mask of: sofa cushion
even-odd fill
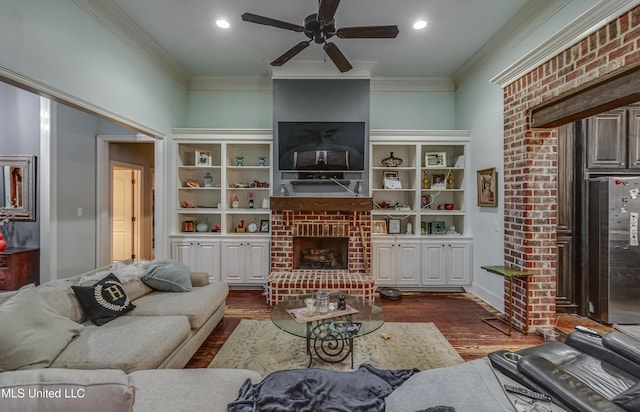
[[[81,323],[86,320],[86,316],[78,300],[71,287],[75,284],[67,279],[59,279],[44,283],[35,288],[35,291],[41,295],[44,299],[57,313],[70,319],[75,322]]]
[[[131,301],[134,301],[139,298],[145,295],[154,291],[154,289],[144,283],[143,283],[141,279],[131,279],[125,282],[122,282],[123,287],[127,296],[128,296]]]
[[[158,259],[151,262],[148,267],[147,272],[142,279],[145,284],[157,290],[172,292],[186,292],[191,290],[192,286],[190,277],[191,271],[189,267],[181,262],[168,259]]]
[[[130,313],[133,316],[153,316],[176,315],[183,315],[187,317],[193,330],[201,327],[220,306],[224,304],[229,291],[227,283],[212,283],[202,287],[193,288],[189,293],[171,293],[156,291],[146,295],[135,301],[136,306],[136,310]]]
[[[93,286],[71,286],[88,318],[94,323],[99,326],[103,325],[124,314],[134,309],[135,307],[127,296],[121,283],[115,275],[109,274]]]
[[[209,277],[208,273],[204,272],[193,272],[192,270],[190,277],[192,287],[199,287],[204,286],[210,283],[209,281]]]
[[[131,411],[134,401],[134,389],[129,383],[129,377],[122,371],[114,370],[85,371],[49,368],[45,369],[18,371],[0,374],[0,387],[10,396],[1,396],[0,401],[2,411],[36,411],[59,412],[110,411]],[[46,391],[50,396],[46,396],[42,391]],[[36,393],[42,393],[42,396],[35,396]]]
[[[129,375],[131,384],[136,387],[136,397],[133,411],[148,412],[200,411],[217,412],[227,412],[227,404],[237,398],[239,389],[246,380],[250,379],[253,383],[258,383],[262,377],[256,372],[243,369],[161,369],[159,370],[146,370],[133,372]]]
[[[47,367],[68,344],[83,329],[82,325],[56,313],[44,300],[38,293],[34,293],[34,287],[20,291],[0,305],[0,370],[11,370]]]
[[[142,316],[122,316],[100,327],[87,323],[81,334],[66,347],[54,361],[51,366],[60,368],[93,369],[116,368],[127,372],[143,369],[155,369],[177,348],[190,336],[190,327],[187,318],[183,316],[146,317]]]

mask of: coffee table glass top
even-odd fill
[[[358,310],[359,312],[348,316],[352,322],[361,323],[359,331],[351,336],[353,337],[364,336],[380,328],[384,322],[384,315],[383,310],[372,302],[362,297],[357,296],[345,295],[346,300],[346,304]],[[305,307],[305,299],[311,297],[315,297],[315,293],[306,295],[300,295],[286,299],[275,306],[272,311],[271,318],[274,324],[284,331],[299,337],[308,338],[308,332],[307,323],[298,323],[286,310]],[[330,302],[337,302],[338,298],[338,294],[330,294]],[[335,318],[338,319],[345,318],[345,316]]]

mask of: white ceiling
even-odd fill
[[[305,16],[317,12],[317,0],[103,0],[118,8],[149,35],[189,76],[270,76],[269,63],[297,43],[306,39],[305,34],[242,21],[240,15],[247,12],[301,25]],[[342,0],[335,17],[337,27],[376,25],[398,25],[400,32],[396,39],[332,39],[351,62],[375,62],[371,76],[406,77],[451,77],[488,41],[532,0]],[[290,61],[329,61],[320,45],[314,43]],[[427,19],[428,27],[418,32],[411,26],[417,18]],[[227,18],[231,25],[226,31],[215,26],[216,18]]]

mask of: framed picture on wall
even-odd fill
[[[477,171],[477,202],[478,206],[491,207],[497,207],[497,175],[496,168],[490,168]]]

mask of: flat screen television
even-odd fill
[[[364,171],[365,165],[365,122],[313,122],[309,121],[293,122],[283,121],[278,123],[278,149],[279,171]]]

